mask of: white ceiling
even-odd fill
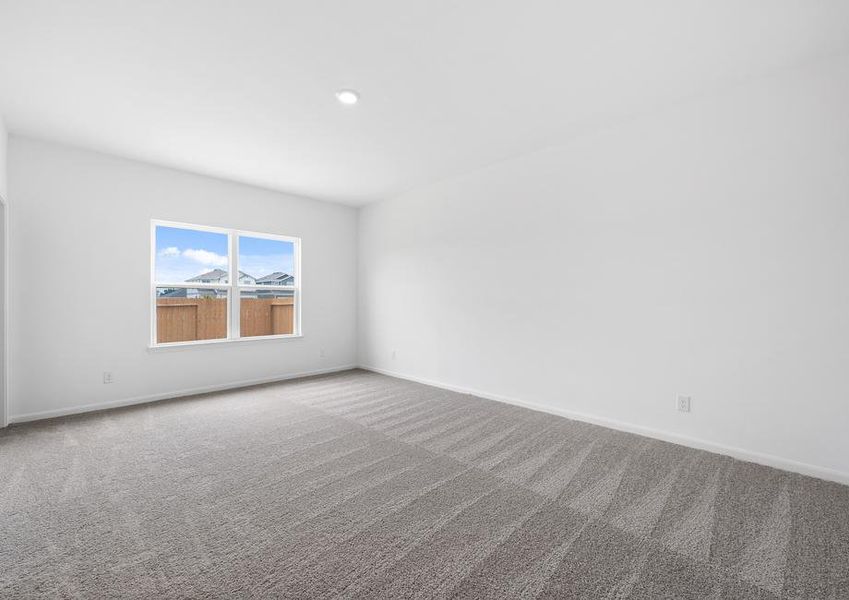
[[[353,204],[365,204],[435,180],[556,143],[608,121],[820,57],[849,51],[849,0],[583,0],[296,0],[0,0],[0,108],[10,131],[290,192]],[[363,99],[355,108],[339,105],[333,93],[344,86],[360,90]]]

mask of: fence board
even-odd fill
[[[227,300],[223,298],[157,298],[157,343],[227,338]]]
[[[294,332],[294,300],[290,298],[242,298],[240,308],[241,315],[240,326],[242,337],[289,334]]]
[[[156,315],[157,321],[157,343],[163,343],[225,338],[227,334],[227,301],[223,298],[158,298]],[[290,334],[294,333],[294,298],[241,298],[240,328],[242,337]]]

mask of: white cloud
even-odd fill
[[[164,248],[158,251],[157,256],[155,277],[157,282],[165,283],[180,282],[186,281],[191,278],[216,268],[226,268],[228,263],[227,257],[208,250],[187,248],[182,250],[178,247],[173,246]]]
[[[206,250],[198,249],[187,249],[182,252],[182,256],[194,261],[200,264],[217,267],[226,267],[228,263],[227,257]],[[165,250],[171,250],[169,248]]]

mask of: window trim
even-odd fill
[[[301,238],[278,234],[155,219],[151,219],[150,240],[150,332],[149,349],[155,349],[206,346],[236,342],[248,342],[268,340],[293,339],[303,337],[301,314],[302,310]],[[156,226],[161,226],[195,230],[228,235],[228,284],[215,283],[156,282]],[[228,304],[227,317],[227,334],[225,338],[157,343],[156,321],[157,299],[156,290],[161,287],[171,287],[187,289],[214,289],[226,291]],[[293,243],[293,274],[295,285],[280,286],[266,285],[244,285],[240,283],[238,274],[239,236]],[[262,336],[240,337],[240,313],[241,291],[256,290],[286,290],[293,291],[294,303],[294,314],[293,333]]]

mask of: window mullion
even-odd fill
[[[240,332],[240,307],[239,278],[239,266],[238,262],[239,250],[239,237],[236,232],[231,231],[228,233],[230,244],[230,292],[229,290],[231,308],[229,330],[231,339],[239,339],[241,335]]]

